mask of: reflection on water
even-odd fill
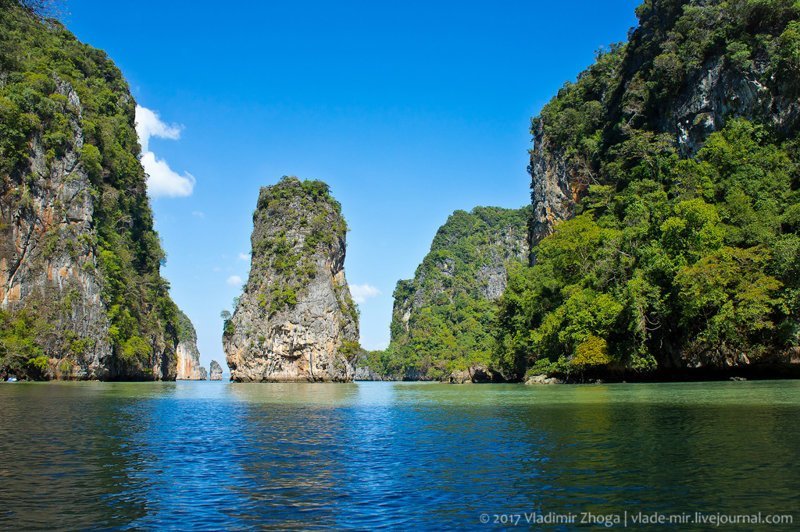
[[[403,383],[315,384],[143,383],[0,384],[0,526],[24,528],[152,528],[347,527],[478,526],[480,513],[592,511],[598,513],[627,511],[792,513],[797,506],[800,472],[795,456],[800,446],[800,382],[776,382],[524,387],[520,385],[457,386]]]
[[[292,405],[321,408],[347,405],[353,402],[359,395],[359,385],[352,383],[235,383],[229,385],[229,393],[238,400],[249,403]]]

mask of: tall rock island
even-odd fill
[[[216,381],[221,380],[223,372],[221,365],[217,361],[213,360],[210,363],[210,381]]]
[[[331,196],[327,185],[319,181],[301,181],[294,177],[284,177],[278,184],[261,189],[253,219],[254,227],[251,239],[252,253],[250,274],[232,317],[225,324],[223,343],[232,380],[244,382],[279,381],[351,381],[354,375],[353,362],[359,351],[358,313],[345,278],[344,267],[347,228],[338,202]]]
[[[0,2],[0,275],[0,373],[35,379],[175,379],[177,371],[178,311],[168,292],[168,284],[160,274],[160,264],[164,258],[146,192],[146,175],[139,160],[140,148],[134,126],[135,103],[124,78],[104,52],[82,44],[56,20],[44,21],[15,1]]]
[[[496,313],[495,301],[505,292],[509,264],[524,265],[529,260],[528,223],[532,209],[508,209],[492,207],[476,207],[470,212],[460,210],[453,213],[435,235],[429,252],[417,269],[413,279],[399,281],[395,290],[390,349],[378,356],[384,359],[371,369],[395,378],[412,379],[442,379],[457,382],[493,380],[488,368],[494,344],[490,329]],[[375,356],[369,356],[370,363],[374,364]]]

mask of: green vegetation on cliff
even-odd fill
[[[477,365],[487,366],[490,361],[493,345],[491,326],[496,314],[495,300],[504,290],[507,263],[522,263],[528,260],[527,229],[529,209],[507,209],[477,206],[472,212],[456,211],[438,231],[428,253],[416,271],[414,279],[399,281],[393,295],[395,299],[391,329],[391,344],[385,352],[372,352],[368,358],[371,369],[381,374],[412,378],[441,379],[453,372]]]
[[[146,176],[139,160],[140,149],[134,126],[134,101],[119,70],[103,52],[81,43],[56,20],[42,20],[12,0],[1,0],[0,5],[0,200],[5,225],[11,212],[31,219],[33,225],[42,227],[40,263],[30,268],[47,268],[48,255],[60,245],[73,246],[73,255],[80,253],[75,243],[63,243],[59,225],[36,219],[33,203],[43,177],[53,174],[54,165],[64,165],[63,178],[68,185],[82,175],[89,176],[92,231],[82,234],[80,244],[89,248],[84,275],[98,277],[109,324],[107,338],[70,338],[67,330],[50,330],[49,335],[63,338],[62,342],[48,340],[48,357],[73,362],[81,341],[86,349],[100,343],[111,346],[113,356],[105,361],[112,377],[149,377],[162,356],[175,347],[177,330],[177,308],[168,295],[168,285],[158,271],[165,257],[155,230],[145,187]],[[53,319],[56,313],[69,317],[69,298],[61,295],[53,299],[21,301],[22,307],[35,307],[35,317],[18,306],[8,310],[0,322],[0,363],[15,372],[32,374],[30,360],[35,367],[38,350],[29,351],[34,355],[27,363],[21,350],[13,348],[17,320]],[[47,168],[34,168],[31,163],[35,150],[43,150]],[[43,343],[42,335],[33,334],[33,346]],[[27,328],[31,331],[48,329],[44,323]],[[69,166],[71,154],[78,154],[77,165]],[[62,207],[56,202],[51,206],[57,214]],[[90,297],[86,294],[75,294],[71,297]]]
[[[176,317],[177,319],[177,336],[178,342],[194,344],[196,343],[196,332],[193,324],[188,316],[178,308]]]
[[[800,298],[800,143],[797,138],[797,90],[800,73],[800,4],[787,0],[749,0],[699,2],[648,0],[638,10],[640,25],[627,44],[614,46],[573,84],[567,84],[531,124],[537,140],[547,139],[549,154],[563,161],[572,170],[571,185],[581,194],[572,219],[561,222],[534,248],[535,266],[511,268],[508,288],[500,301],[494,363],[508,378],[521,378],[526,372],[563,374],[601,369],[647,371],[657,368],[726,367],[787,360],[798,345]],[[694,117],[688,124],[680,121],[686,115]]]

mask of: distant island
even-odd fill
[[[792,2],[718,2],[650,0],[637,9],[639,24],[627,41],[598,52],[595,63],[562,88],[531,122],[531,202],[519,209],[464,206],[441,226],[413,278],[396,284],[389,348],[369,353],[359,347],[358,314],[344,275],[347,225],[326,183],[287,177],[261,190],[254,215],[251,274],[221,334],[233,381],[351,381],[355,378],[454,382],[538,382],[796,376],[800,367],[800,25]],[[151,380],[204,379],[192,323],[173,302],[160,269],[164,254],[154,227],[134,123],[134,100],[120,72],[104,52],[81,43],[56,20],[44,20],[25,3],[2,2],[0,22],[0,174],[0,377],[40,380]],[[223,368],[213,361],[209,378],[220,380]]]

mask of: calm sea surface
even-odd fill
[[[155,528],[202,529],[354,527],[437,528],[489,527],[504,515],[539,513],[610,515],[635,512],[752,514],[789,513],[800,527],[800,381],[630,384],[573,386],[455,385],[388,383],[328,384],[239,384],[200,382],[158,383],[0,383],[0,528]]]

